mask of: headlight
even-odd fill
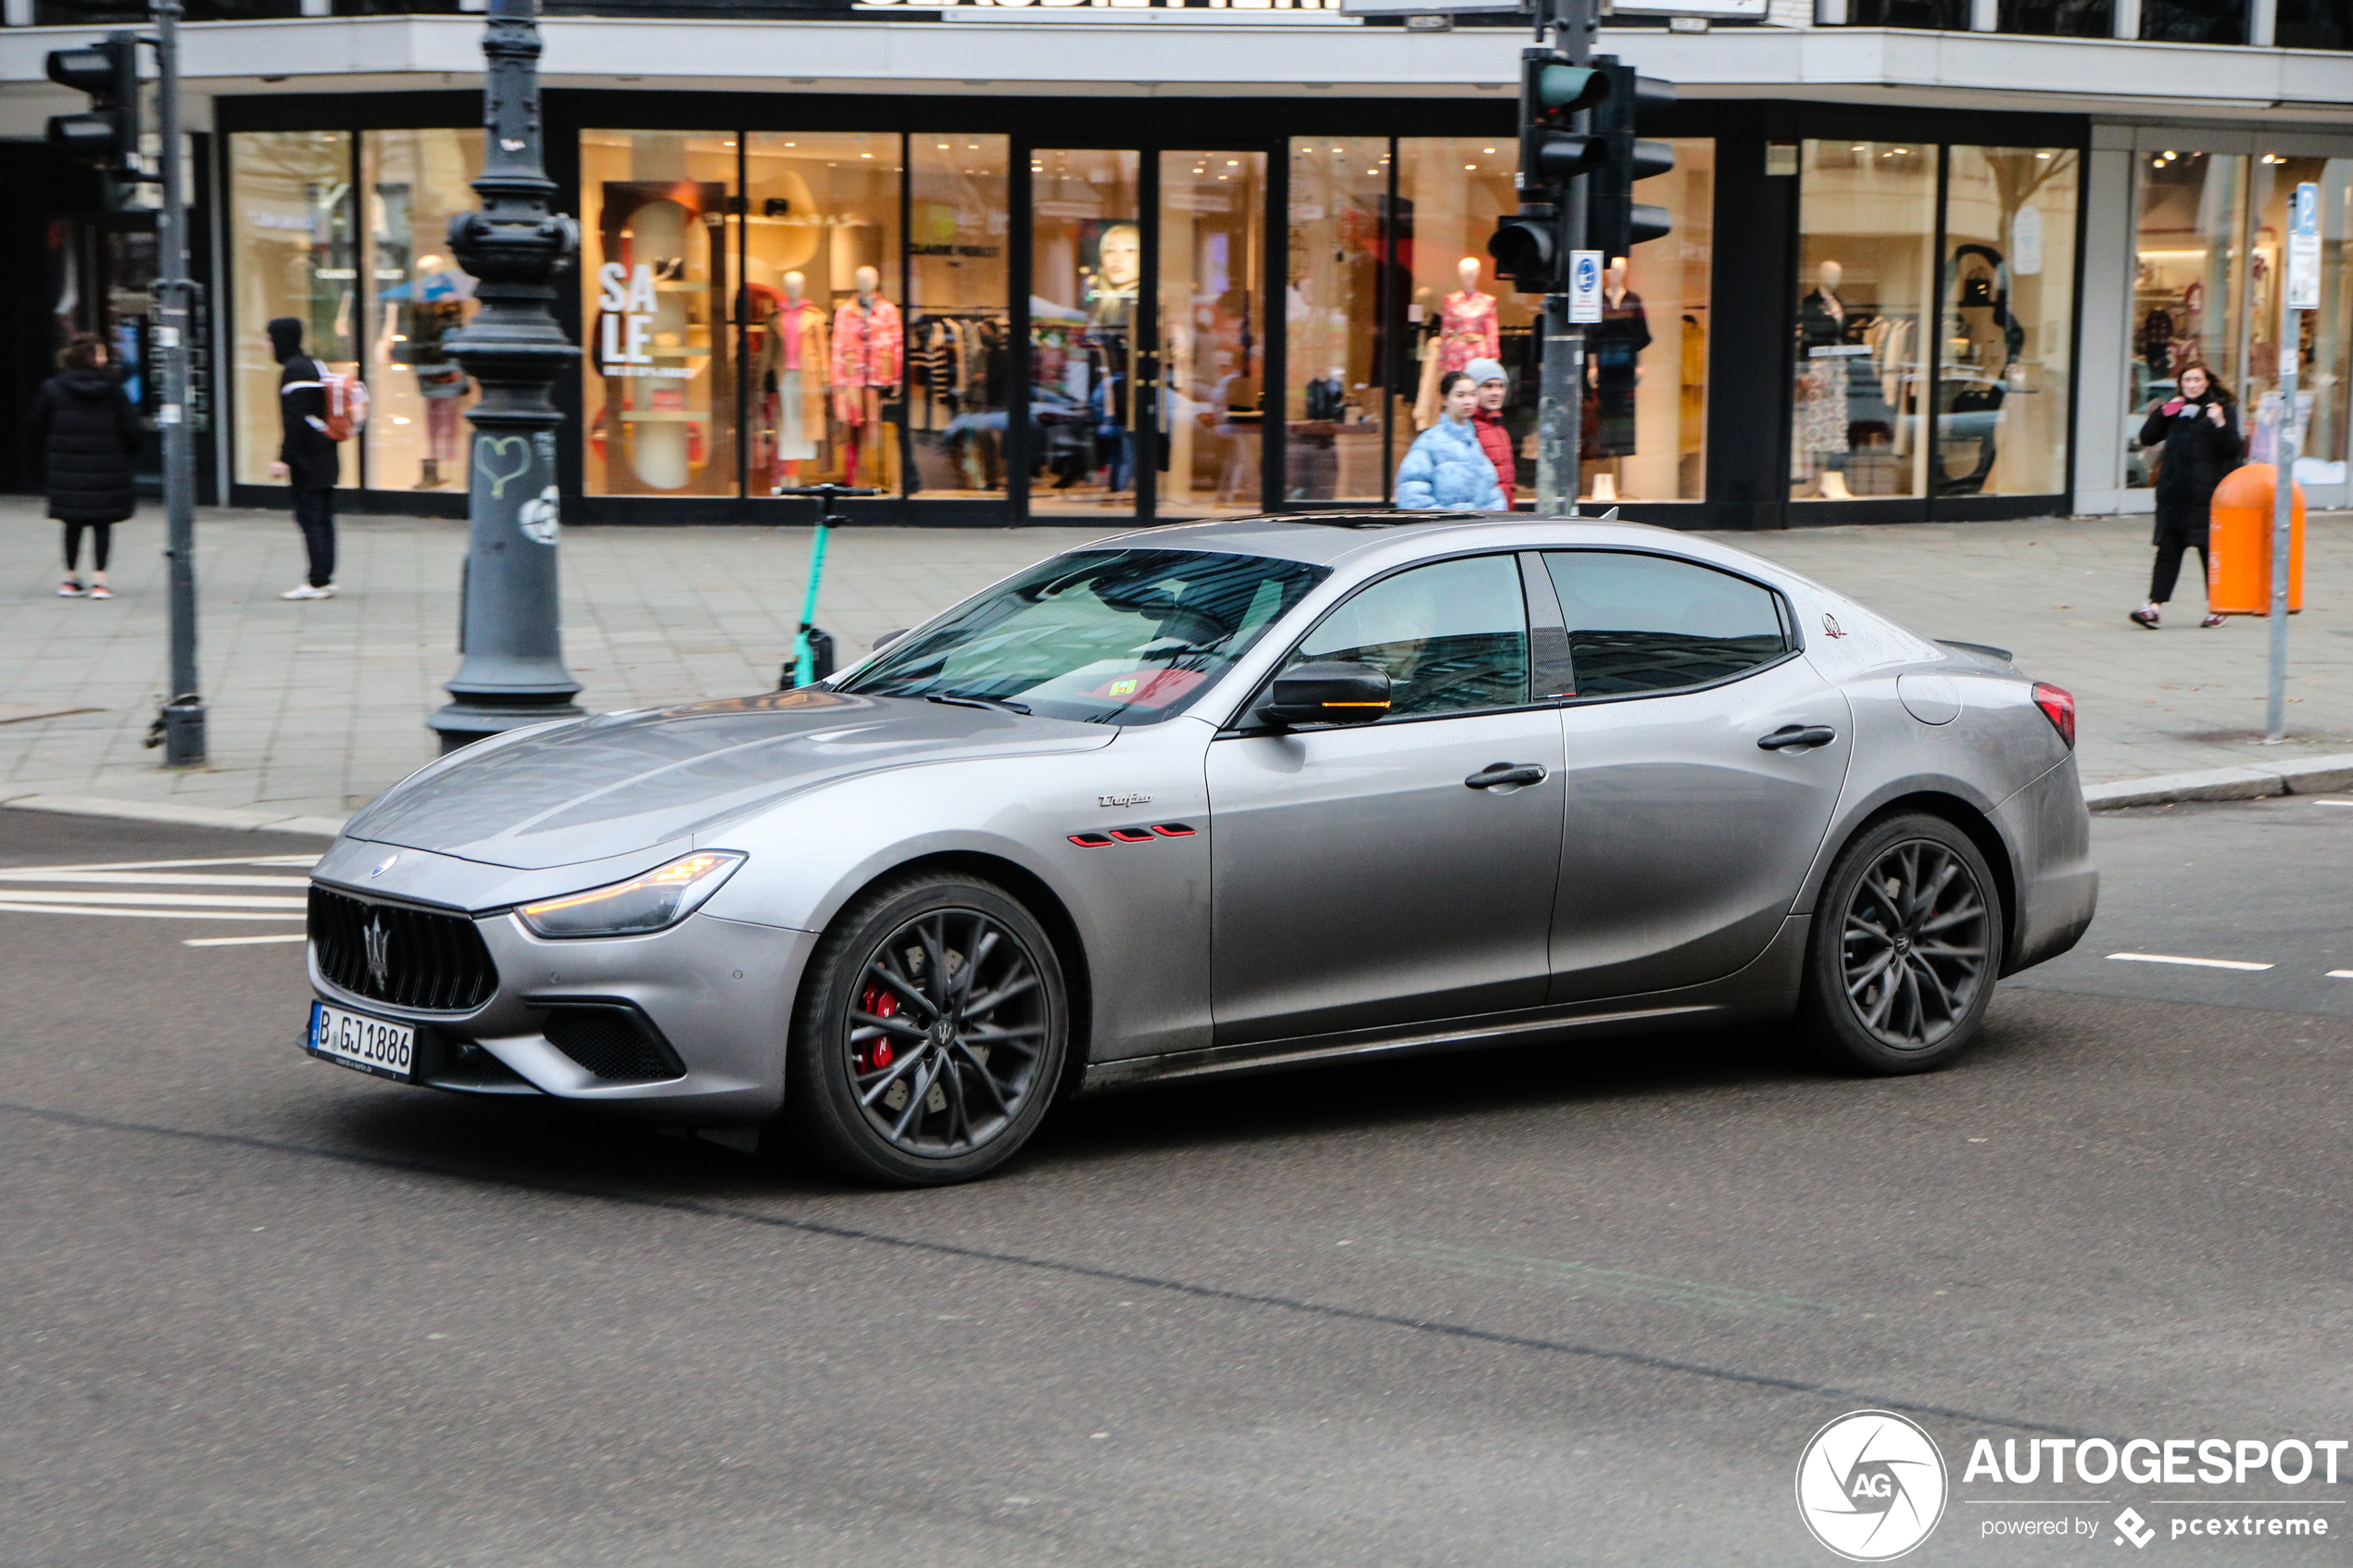
[[[517,912],[529,929],[544,937],[560,938],[642,934],[664,929],[684,919],[717,890],[746,857],[736,852],[703,852],[686,856],[631,880],[520,908]]]

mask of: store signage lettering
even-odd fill
[[[658,307],[653,268],[641,262],[633,269],[617,262],[607,262],[598,269],[600,316],[600,364],[606,376],[689,379],[694,373],[689,366],[657,366],[648,341]]]

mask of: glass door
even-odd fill
[[[1258,151],[1162,151],[1159,158],[1155,333],[1162,373],[1157,432],[1161,439],[1152,500],[1156,516],[1172,519],[1249,515],[1264,510],[1267,318],[1263,282],[1266,193],[1265,154]]]
[[[1115,521],[1149,516],[1149,495],[1139,495],[1139,480],[1151,458],[1145,446],[1153,369],[1138,348],[1144,328],[1146,249],[1141,155],[1127,149],[1035,149],[1031,155],[1030,424],[1027,458],[1028,509],[1033,518]]]

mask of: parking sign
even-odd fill
[[[2316,310],[2320,303],[2320,266],[2321,253],[2318,221],[2319,185],[2307,182],[2296,185],[2291,207],[2286,261],[2286,304],[2294,310]]]
[[[1571,254],[1569,305],[1569,321],[1573,324],[1600,322],[1603,319],[1602,278],[1603,274],[1603,254],[1596,250],[1574,250]]]

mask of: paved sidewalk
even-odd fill
[[[56,598],[56,528],[29,498],[0,499],[0,798],[43,794],[338,818],[433,755],[423,721],[455,667],[454,626],[464,525],[447,521],[355,517],[342,522],[341,597],[307,604],[277,598],[299,576],[299,538],[283,514],[208,510],[199,521],[203,676],[210,713],[210,768],[167,773],[142,743],[167,676],[159,518],[153,511],[118,532],[113,602]],[[2150,554],[2145,519],[1817,530],[1724,537],[1858,596],[1924,633],[2004,645],[2033,673],[2070,687],[2081,702],[2083,775],[2093,782],[2353,751],[2353,517],[2316,518],[2308,547],[2308,611],[2293,622],[2293,746],[2259,747],[2267,627],[2253,620],[2201,632],[2191,614],[2155,635],[2125,623],[2145,587]],[[594,710],[772,689],[796,620],[811,532],[807,528],[608,527],[568,530],[563,545],[567,654]],[[835,534],[819,618],[848,655],[1047,553],[1100,535],[1100,529],[848,529]]]

